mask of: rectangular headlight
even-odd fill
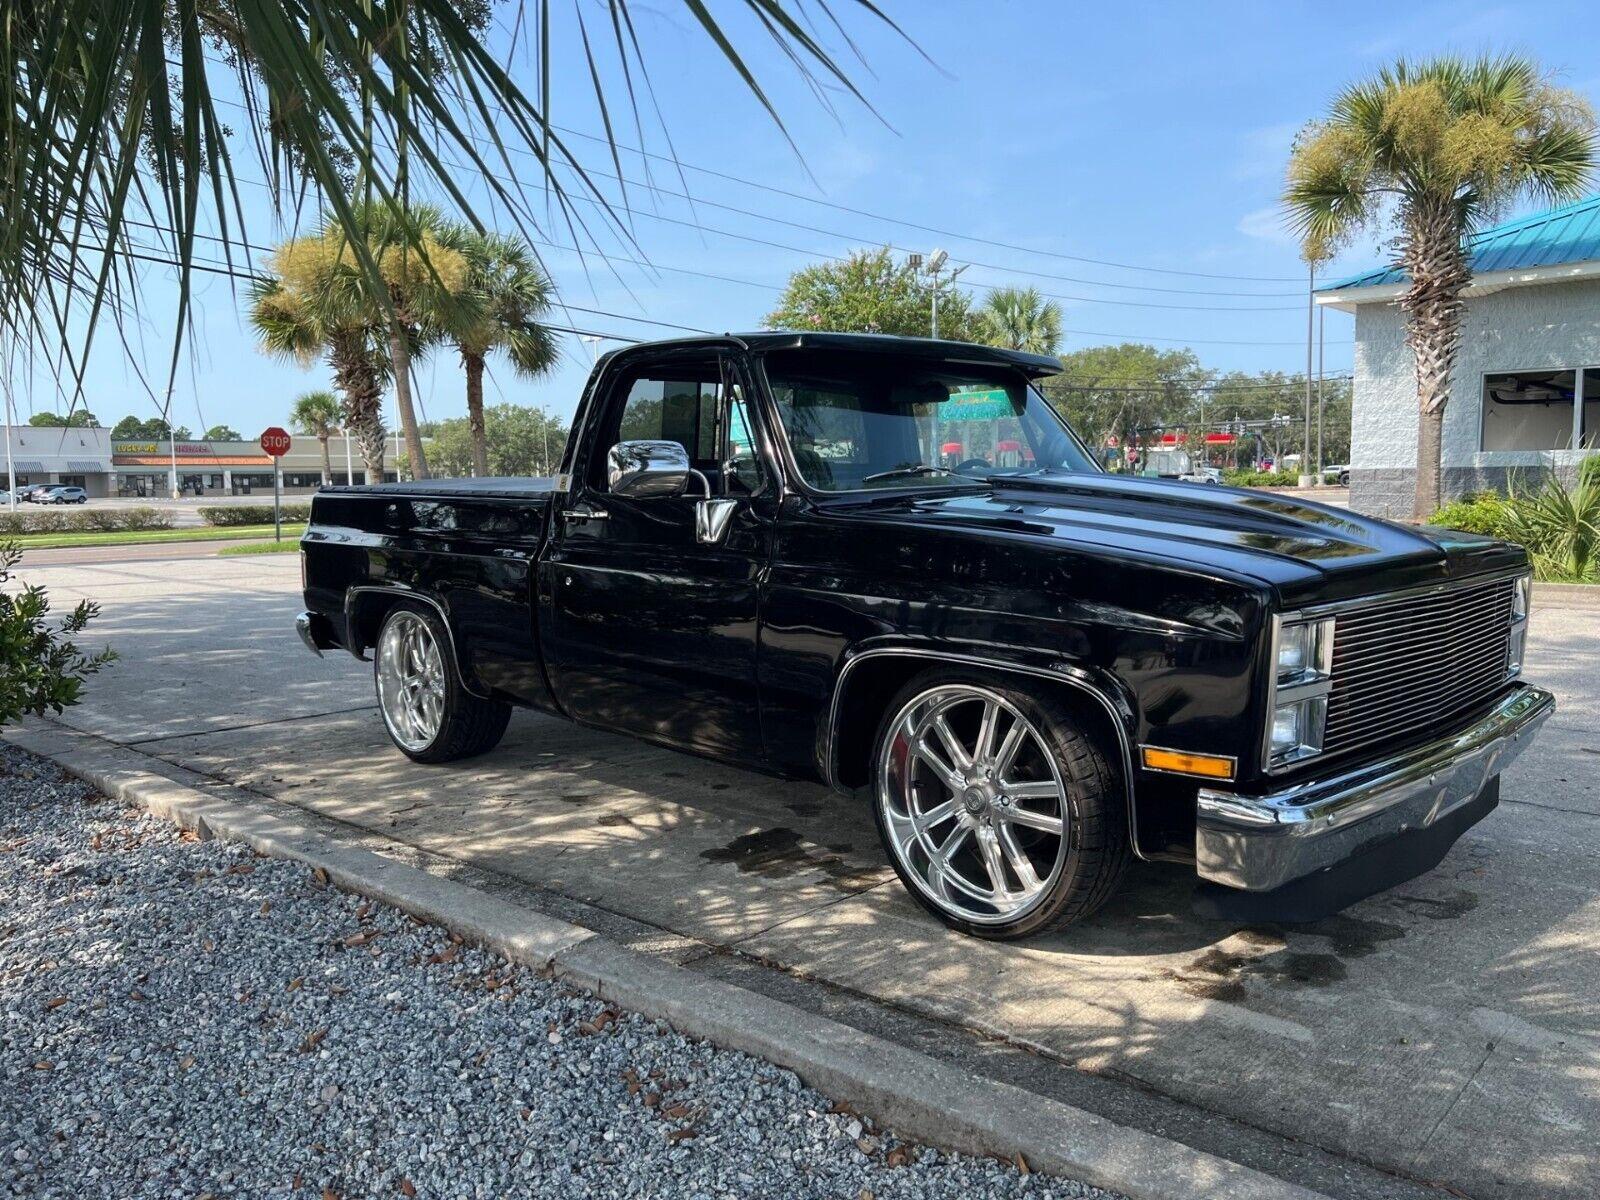
[[[1269,771],[1280,770],[1296,762],[1322,752],[1327,712],[1327,698],[1330,691],[1335,620],[1328,617],[1302,620],[1278,619],[1274,624],[1268,703],[1269,720],[1264,741],[1265,766]]]

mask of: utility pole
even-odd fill
[[[1315,262],[1308,263],[1307,349],[1306,362],[1304,428],[1299,485],[1302,489],[1314,485],[1315,477],[1310,472],[1313,387],[1313,357],[1315,326],[1315,301],[1314,296]]]
[[[7,493],[9,510],[15,512],[17,503],[16,496],[17,485],[12,451],[11,428],[14,410],[9,378],[5,383],[4,404],[5,444],[8,485]]]
[[[1325,321],[1326,311],[1323,307],[1318,313],[1317,390],[1317,415],[1315,477],[1318,484],[1323,483],[1323,473],[1324,379]]]

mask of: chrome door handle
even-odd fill
[[[609,514],[605,510],[586,505],[566,509],[562,511],[562,518],[567,521],[603,521],[609,519]]]

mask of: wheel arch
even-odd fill
[[[1066,700],[1085,720],[1086,732],[1096,739],[1119,768],[1124,793],[1129,842],[1137,859],[1146,857],[1138,845],[1137,805],[1134,785],[1132,713],[1127,701],[1080,667],[1058,661],[1042,663],[1016,661],[973,652],[912,646],[893,645],[864,648],[847,657],[836,678],[820,750],[824,779],[837,790],[848,792],[866,785],[870,780],[872,750],[879,724],[890,700],[915,675],[942,665],[971,668],[981,672],[1030,677],[1044,682],[1056,697]]]
[[[349,651],[359,658],[365,658],[365,649],[375,645],[385,619],[397,604],[407,601],[423,604],[434,610],[445,630],[458,682],[467,693],[480,699],[491,699],[488,689],[475,685],[468,674],[457,644],[447,608],[440,598],[415,589],[393,585],[363,585],[350,586],[345,595],[345,626]]]

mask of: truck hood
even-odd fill
[[[1285,607],[1443,581],[1521,565],[1527,561],[1521,548],[1471,534],[1423,526],[1401,525],[1280,494],[1221,486],[1123,476],[1061,473],[996,479],[993,491],[872,497],[863,507],[878,515],[914,520],[918,525],[979,530],[1181,564],[1198,572],[1249,577],[1274,588]]]

